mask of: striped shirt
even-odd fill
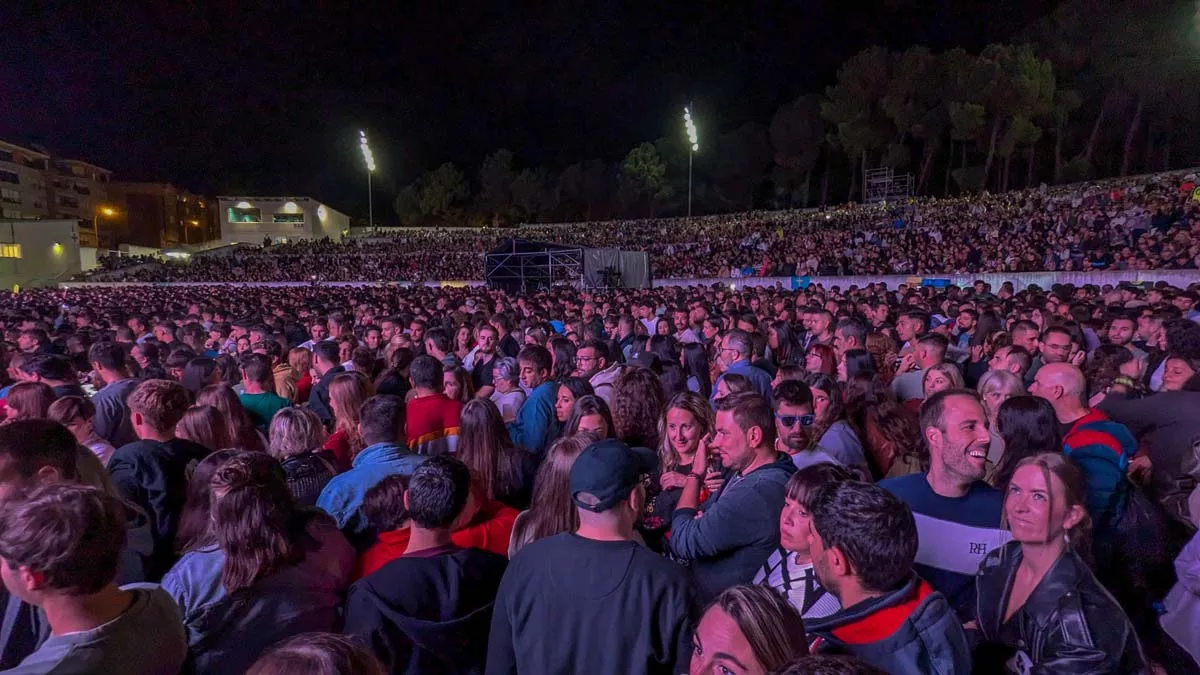
[[[757,585],[765,585],[783,594],[794,608],[805,618],[818,618],[828,616],[838,611],[841,607],[837,598],[822,587],[816,578],[812,563],[799,563],[794,553],[778,548],[768,558],[756,574],[753,582]]]

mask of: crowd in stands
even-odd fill
[[[203,255],[130,273],[128,281],[414,281],[483,279],[483,255],[509,236],[590,247],[648,251],[654,278],[715,278],[749,276],[811,276],[1108,270],[1200,269],[1200,201],[1195,200],[1196,174],[1177,172],[1090,183],[947,199],[918,199],[902,204],[848,206],[832,210],[756,212],[688,218],[654,219],[548,226],[525,226],[517,230],[409,229],[394,237],[289,243],[223,255]]]
[[[298,287],[132,287],[30,290],[0,298],[3,387],[0,397],[0,672],[169,674],[450,673],[936,673],[1200,673],[1200,487],[1200,285],[992,287],[981,281],[966,287],[676,288],[590,292],[559,288],[520,296],[478,288]]]

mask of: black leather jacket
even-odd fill
[[[977,613],[979,629],[984,640],[991,643],[1003,642],[1012,651],[1023,652],[1032,664],[1029,672],[1040,675],[1140,674],[1149,672],[1143,651],[1131,624],[1118,604],[1096,579],[1082,559],[1072,549],[1063,554],[1033,591],[1026,603],[1011,619],[1015,626],[1001,634],[1007,600],[1022,556],[1019,542],[1010,542],[988,554],[977,575]],[[985,669],[978,659],[981,650],[977,650],[977,672],[1004,672],[994,660]]]

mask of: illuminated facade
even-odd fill
[[[98,213],[102,240],[104,228],[110,225],[102,213],[106,207],[111,171],[84,161],[56,157],[41,151],[0,140],[0,218],[15,220],[72,219],[92,224]],[[80,244],[90,247],[97,245],[93,228],[84,226],[79,230]]]
[[[0,289],[10,290],[14,284],[24,287],[53,285],[66,280],[81,271],[80,236],[80,223],[77,219],[17,220],[0,220]]]
[[[167,183],[142,183],[120,182],[111,184],[109,192],[112,203],[121,215],[115,219],[111,230],[112,238],[106,236],[105,228],[101,228],[102,249],[115,249],[120,243],[153,248],[170,248],[202,243],[219,238],[217,208],[214,202]]]
[[[340,240],[349,227],[349,217],[309,197],[219,196],[217,200],[219,224],[222,242],[235,243],[261,244],[268,239],[273,243],[285,243],[289,241],[322,239],[327,237],[335,241]]]

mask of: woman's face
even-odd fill
[[[688,675],[766,675],[766,670],[758,661],[749,642],[738,626],[737,622],[718,606],[712,606],[705,612],[693,635],[693,650]]]
[[[788,551],[804,554],[809,554],[809,547],[808,540],[810,532],[811,515],[799,501],[787,498],[780,516],[780,540],[782,548]]]
[[[772,327],[768,329],[767,338],[768,346],[773,350],[779,350],[779,340],[777,331]]]
[[[1012,477],[1005,500],[1005,513],[1009,528],[1015,540],[1024,543],[1040,544],[1061,539],[1064,533],[1079,522],[1083,516],[1083,508],[1077,504],[1068,508],[1064,500],[1065,487],[1059,478],[1050,473],[1050,483],[1048,487],[1042,468],[1035,465],[1027,465],[1019,468]]]
[[[457,378],[453,372],[445,372],[443,380],[444,386],[444,392],[446,396],[454,400],[459,400],[462,392],[462,387]]]
[[[1163,370],[1162,383],[1163,391],[1181,391],[1184,385],[1196,373],[1184,359],[1172,358],[1167,360]]]
[[[950,389],[952,387],[952,383],[948,377],[942,372],[935,370],[930,370],[925,378],[924,387],[924,394],[926,399],[938,392]]]
[[[342,363],[350,360],[352,352],[352,348],[349,342],[344,342],[339,344],[339,359]]]
[[[823,420],[825,415],[829,408],[831,402],[830,393],[815,387],[811,389],[813,400],[813,412],[818,420]]]
[[[699,439],[699,428],[696,418],[690,411],[680,408],[670,408],[666,415],[666,426],[667,436],[672,448],[681,455],[692,455],[696,450]]]
[[[805,358],[805,367],[810,372],[817,373],[822,372],[822,360],[819,355],[812,351],[810,351]]]
[[[513,389],[512,383],[506,379],[504,379],[496,369],[493,369],[493,385],[497,392],[504,393]]]
[[[848,370],[846,360],[844,356],[839,357],[837,362],[836,373],[837,379],[841,382],[846,382],[848,379]]]
[[[456,339],[460,347],[466,347],[472,344],[472,333],[470,329],[464,326],[460,328],[456,335]]]
[[[82,418],[76,418],[66,425],[68,429],[79,443],[83,443],[91,436],[93,429],[93,424],[91,420],[86,420]]]
[[[671,327],[668,322],[664,320],[660,320],[656,325],[656,334],[661,336],[665,336],[670,335],[670,331]]]
[[[582,432],[590,432],[595,434],[600,438],[607,438],[609,433],[608,425],[604,417],[599,414],[588,414],[581,417],[579,421],[577,431]]]
[[[719,400],[726,397],[730,394],[728,387],[723,377],[716,386],[714,400]]]
[[[982,396],[985,410],[988,415],[990,420],[994,421],[1002,403],[1007,400],[1013,395],[1008,392],[997,389],[991,389]]]
[[[555,406],[556,416],[559,422],[566,422],[569,416],[576,399],[573,393],[565,386],[560,386],[557,391],[557,397]]]

